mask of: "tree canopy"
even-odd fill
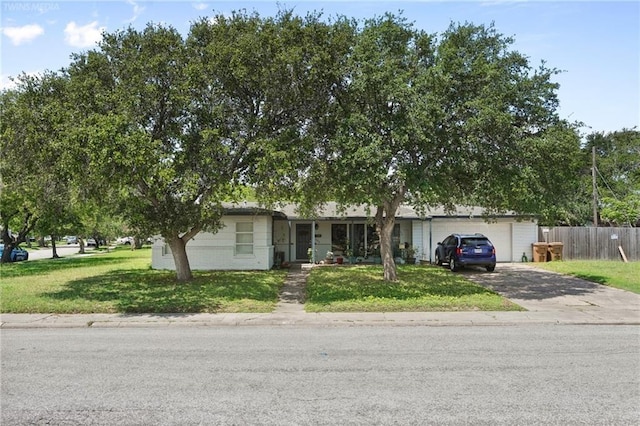
[[[336,125],[329,138],[317,137],[315,147],[306,157],[317,171],[302,177],[313,180],[319,175],[329,176],[332,182],[330,195],[344,205],[361,204],[370,205],[380,239],[385,279],[393,281],[396,277],[391,238],[396,212],[401,203],[410,203],[420,211],[437,206],[453,209],[456,204],[482,206],[489,215],[510,210],[525,214],[534,214],[557,201],[557,196],[567,190],[579,170],[570,157],[579,152],[579,139],[573,128],[557,117],[556,84],[550,80],[557,71],[541,66],[534,70],[524,55],[510,49],[512,40],[501,35],[494,28],[469,24],[451,26],[440,38],[417,30],[403,19],[392,15],[365,21],[344,64],[342,90],[337,94]],[[325,201],[328,195],[320,190],[304,194],[317,202]]]

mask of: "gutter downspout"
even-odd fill
[[[313,265],[315,265],[316,261],[316,257],[315,236],[315,231],[316,221],[314,220],[312,221],[311,232],[311,243],[312,253],[311,260]]]

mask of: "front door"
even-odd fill
[[[311,224],[296,224],[296,260],[308,259],[308,250],[311,246],[312,242]]]

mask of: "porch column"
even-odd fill
[[[368,226],[367,222],[365,222],[364,227],[364,245],[365,257],[368,258],[369,256],[368,237]]]
[[[433,263],[432,255],[433,251],[432,240],[432,221],[433,220],[429,219],[429,262],[430,264]]]
[[[292,243],[291,239],[292,235],[292,224],[290,220],[287,221],[288,225],[288,259],[290,263],[293,261],[291,254],[292,247]]]

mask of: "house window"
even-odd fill
[[[236,225],[236,240],[235,251],[236,255],[250,255],[254,254],[253,241],[254,243],[253,226],[253,222],[237,222]]]

